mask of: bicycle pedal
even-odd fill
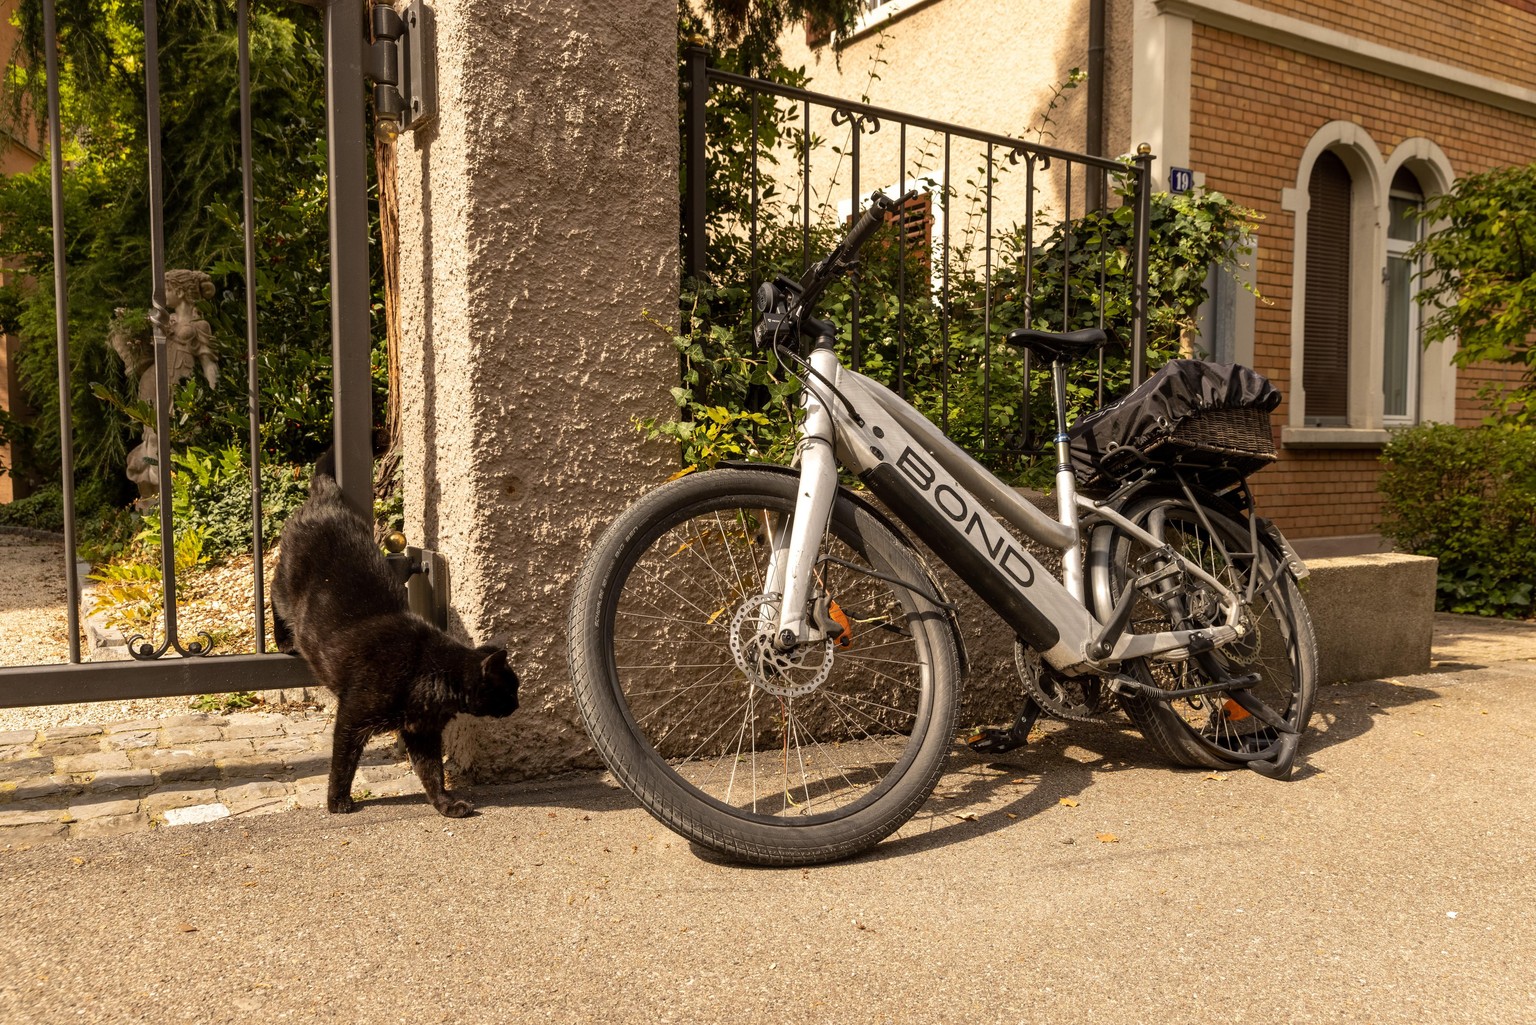
[[[1027,744],[1027,734],[1021,734],[1015,729],[1007,729],[985,728],[967,738],[965,742],[969,749],[980,754],[998,754],[1010,752]]]

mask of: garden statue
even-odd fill
[[[165,303],[169,314],[163,325],[169,384],[171,388],[200,369],[210,388],[217,383],[219,367],[212,342],[213,330],[195,306],[198,300],[212,298],[216,289],[205,272],[180,269],[165,272]],[[125,309],[117,309],[108,340],[123,361],[129,382],[137,381],[137,398],[153,405],[155,394],[155,354],[150,326],[146,320],[135,329]],[[158,494],[158,437],[154,427],[145,426],[140,444],[127,454],[127,475],[137,486],[142,500]]]

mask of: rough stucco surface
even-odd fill
[[[593,760],[572,701],[565,659],[564,618],[575,573],[598,531],[642,488],[662,477],[668,453],[643,445],[632,421],[669,409],[676,354],[646,314],[666,316],[676,307],[677,137],[675,103],[675,6],[665,0],[581,0],[577,2],[442,0],[436,4],[439,116],[434,124],[400,140],[400,186],[406,525],[411,542],[443,553],[451,564],[450,629],[475,641],[506,641],[523,682],[521,713],[506,721],[461,721],[449,730],[448,761],[484,779],[542,774]]]

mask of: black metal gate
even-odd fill
[[[74,463],[71,432],[70,357],[66,279],[57,26],[54,0],[43,0],[53,213],[54,275],[63,487],[69,663],[0,669],[0,708],[21,706],[302,686],[311,679],[303,660],[266,652],[263,608],[259,404],[256,374],[257,310],[251,127],[249,0],[238,0],[241,159],[243,175],[247,348],[254,554],[253,614],[255,618],[256,654],[218,656],[203,642],[180,637],[176,613],[176,572],[171,514],[170,401],[166,345],[167,302],[161,160],[158,32],[155,0],[144,0],[145,76],[153,292],[149,316],[154,350],[163,599],[161,642],[130,644],[133,661],[82,663],[80,635],[81,583],[76,561]],[[359,510],[372,513],[369,242],[365,62],[368,13],[366,0],[330,0],[308,4],[321,10],[324,21],[330,253],[331,345],[337,478],[348,500]]]
[[[910,399],[916,357],[913,310],[937,310],[934,351],[923,357],[939,379],[926,385],[940,397],[927,414],[951,435],[952,383],[965,375],[981,378],[979,435],[967,446],[973,456],[1051,454],[1050,439],[1032,436],[1029,424],[1031,359],[1021,354],[1023,394],[1006,396],[993,382],[1005,331],[1025,325],[1054,330],[1106,326],[1106,268],[1123,263],[1129,267],[1129,311],[1117,340],[1127,348],[1131,386],[1145,377],[1148,345],[1147,284],[1153,154],[1145,144],[1126,160],[1082,153],[736,74],[711,66],[707,50],[697,45],[684,48],[681,74],[684,137],[683,262],[685,279],[708,280],[720,255],[746,249],[746,279],[715,282],[740,290],[736,321],[753,323],[752,289],[777,272],[799,276],[812,260],[816,222],[849,224],[876,185],[904,198],[900,212],[893,213],[904,254],[881,296],[896,311],[882,366],[873,371],[862,365],[865,353],[858,274],[851,276],[853,299],[846,311],[849,362]],[[979,353],[958,354],[951,344],[958,308],[957,267],[969,262],[977,284]],[[745,176],[745,187],[712,195],[711,164],[717,161]],[[1005,400],[1023,410],[1008,438],[992,430],[994,403]],[[776,196],[800,251],[786,254],[785,231],[772,232],[766,208]],[[1130,215],[1132,227],[1122,253],[1107,239],[1117,211]],[[1004,178],[1011,172],[1015,180],[1014,230],[1004,229]],[[1106,402],[1105,358],[1101,349],[1097,369],[1097,404]],[[1000,322],[996,312],[1011,291],[1016,320]],[[765,252],[770,236],[778,238],[777,266]],[[1012,253],[997,244],[1011,233]],[[1037,302],[1039,292],[1050,293],[1048,305]]]

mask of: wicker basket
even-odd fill
[[[1172,429],[1150,440],[1143,448],[1116,446],[1102,456],[1090,472],[1080,475],[1080,485],[1088,492],[1108,490],[1150,464],[1174,465],[1205,486],[1218,487],[1235,478],[1243,478],[1276,460],[1269,411],[1252,407],[1201,410],[1179,420]]]
[[[1269,410],[1250,407],[1199,411],[1181,420],[1168,437],[1167,442],[1196,451],[1261,459],[1260,465],[1278,458],[1273,441]]]

